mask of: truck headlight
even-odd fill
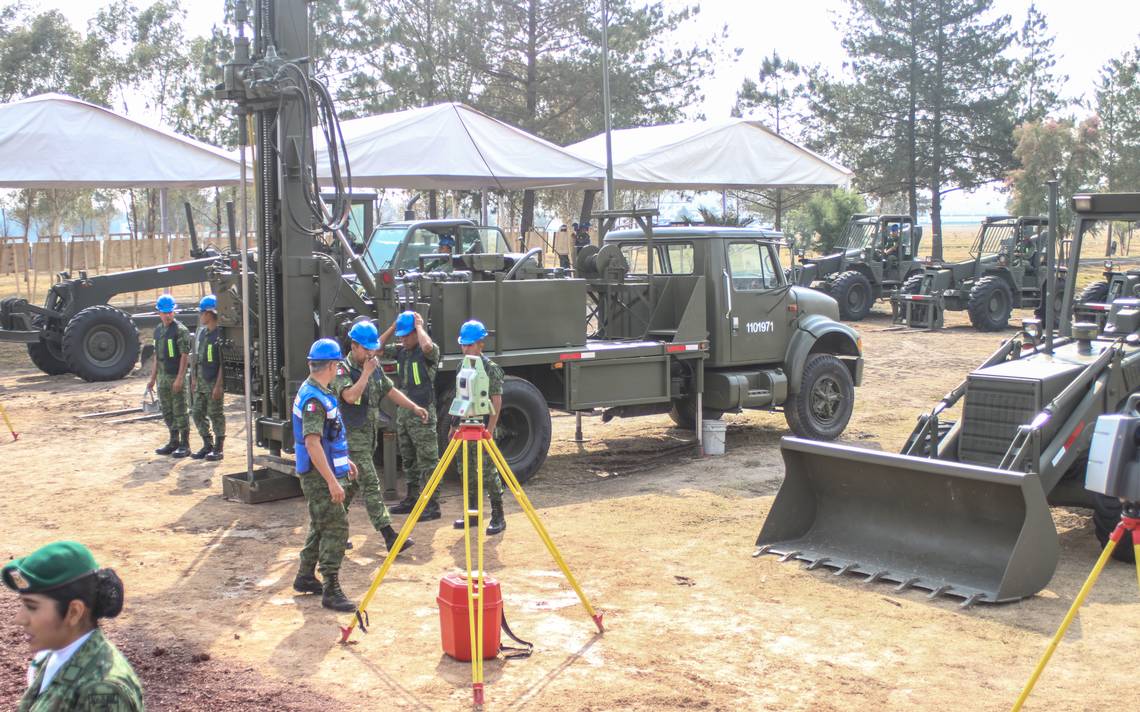
[[[1088,212],[1092,210],[1092,195],[1074,195],[1072,201],[1073,209],[1077,212]]]

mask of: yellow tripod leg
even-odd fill
[[[13,441],[18,440],[19,434],[15,431],[13,426],[6,411],[0,403],[0,416],[2,416],[3,420],[13,437]]]
[[[1134,551],[1134,562],[1135,562],[1138,584],[1140,584],[1140,528],[1132,530],[1133,545]]]
[[[470,498],[469,441],[463,440],[462,487],[465,561],[467,570],[466,576],[470,650],[471,656],[471,673],[474,704],[479,706],[483,704],[482,647],[483,635],[483,599],[484,595],[482,569],[483,565],[481,532],[482,512],[481,498],[475,510],[477,547],[477,570],[472,567],[471,519]],[[482,496],[481,479],[477,485],[477,493]],[[477,442],[476,451],[481,457],[481,449]]]
[[[1110,538],[1092,571],[1082,586],[1078,594],[1058,629],[1011,710],[1011,712],[1018,712],[1032,691],[1035,685],[1058,645],[1109,559],[1123,531],[1123,523],[1120,523]]]
[[[605,633],[601,615],[593,608],[537,514],[531,502],[507,463],[504,457],[493,440],[488,440],[488,450],[505,483],[517,500],[549,552],[578,596],[584,608],[597,627],[599,633]]]
[[[412,511],[405,521],[392,547],[366,593],[349,625],[340,627],[342,635],[341,642],[345,643],[356,626],[362,612],[366,611],[372,599],[385,577],[435,491],[448,467],[449,467],[460,444],[459,439],[453,439],[448,445],[423,490]]]
[[[483,443],[481,438],[476,444],[477,461],[476,470],[477,477],[476,488],[477,497],[476,518],[477,563],[478,589],[479,593],[476,628],[476,636],[473,640],[475,647],[475,654],[473,659],[477,661],[477,677],[474,689],[474,701],[476,705],[483,705],[484,661],[484,625],[485,603],[484,540],[484,530]]]

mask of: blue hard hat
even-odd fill
[[[398,337],[406,336],[412,333],[415,329],[415,312],[409,311],[404,311],[396,319],[394,335]]]
[[[168,294],[164,294],[158,298],[156,302],[156,308],[159,313],[172,313],[176,308],[176,303],[173,297]]]
[[[343,354],[337,341],[330,338],[323,338],[314,342],[311,347],[308,356],[308,360],[313,361],[324,361],[339,360],[343,358]]]
[[[360,321],[353,325],[348,334],[349,338],[367,350],[375,350],[379,348],[379,334],[376,326],[371,321]]]
[[[199,312],[210,311],[214,311],[216,314],[217,308],[217,300],[215,296],[211,294],[202,298],[199,304]]]
[[[451,234],[445,233],[439,236],[438,245],[441,247],[455,247],[455,239]]]
[[[471,320],[464,323],[461,327],[459,332],[458,343],[461,345],[471,345],[486,338],[488,332],[483,323],[477,320]]]

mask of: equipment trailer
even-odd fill
[[[1102,545],[1119,518],[1121,502],[1084,488],[1084,473],[1096,417],[1122,411],[1131,394],[1140,392],[1140,299],[1122,299],[1112,302],[1103,331],[1091,323],[1070,323],[1082,241],[1098,220],[1133,219],[1140,214],[1140,194],[1075,195],[1076,230],[1069,258],[1058,337],[1043,331],[1038,320],[1027,320],[1023,332],[1008,341],[920,419],[900,455],[787,438],[780,443],[786,467],[785,479],[757,541],[757,554],[770,553],[862,575],[966,599],[966,603],[1008,601],[1035,594],[1048,583],[1057,564],[1059,541],[1049,510],[1050,504],[1092,508],[1096,534]],[[942,420],[942,414],[961,401],[959,421]],[[1131,550],[1121,547],[1118,554],[1131,557]]]

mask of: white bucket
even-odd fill
[[[705,455],[712,456],[719,456],[725,453],[726,430],[727,424],[722,420],[705,418],[702,422],[702,427],[703,449]]]

